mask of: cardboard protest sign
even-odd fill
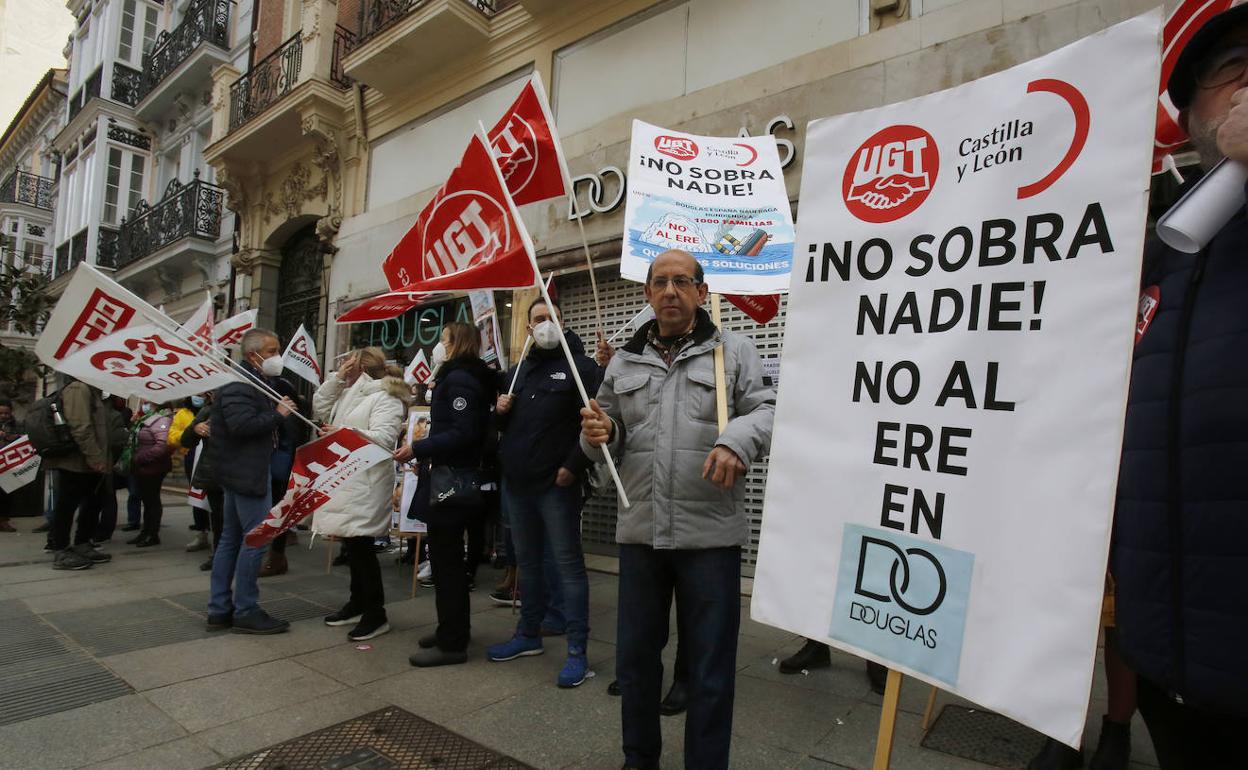
[[[770,294],[787,290],[792,256],[794,228],[774,137],[707,137],[673,131],[633,120],[621,276],[643,282],[650,264],[657,255],[669,249],[682,249],[692,254],[702,264],[711,292],[738,294]]]
[[[216,324],[214,331],[216,338],[217,344],[225,348],[232,348],[239,345],[245,332],[254,327],[258,317],[258,309],[251,309],[237,314]]]
[[[24,435],[0,449],[0,488],[6,493],[11,493],[33,481],[37,476],[41,460],[28,436]]]
[[[409,518],[407,515],[418,488],[418,474],[415,468],[409,465],[403,467],[403,479],[398,516],[398,528],[405,533],[424,533],[428,530],[426,523],[416,518]],[[408,445],[427,436],[431,425],[430,409],[424,407],[412,408],[409,414],[405,440]]]
[[[322,383],[323,376],[317,357],[315,342],[301,323],[296,332],[291,338],[283,355],[283,367],[316,386]]]
[[[563,196],[566,192],[564,179],[570,179],[560,141],[539,74],[535,72],[511,106],[488,133],[488,138],[507,188],[517,206]]]
[[[815,121],[808,128],[798,236],[752,610],[754,619],[851,651],[968,698],[1073,746],[1081,741],[1093,670],[1134,332],[1156,103],[1160,14],[1155,11],[1007,71],[936,94],[881,108]]]
[[[340,429],[300,447],[296,451],[286,494],[271,510],[269,516],[245,536],[246,545],[258,548],[265,545],[319,508],[332,497],[333,493],[353,476],[379,463],[391,460],[391,452],[370,442],[356,431],[348,428]]]

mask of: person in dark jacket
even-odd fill
[[[223,489],[217,484],[214,473],[212,453],[209,449],[211,433],[211,420],[213,408],[214,393],[210,392],[205,395],[205,401],[190,424],[180,437],[181,446],[188,450],[188,456],[192,458],[191,486],[204,491],[208,506],[207,522],[212,535],[212,547],[214,551],[218,547],[223,527]],[[211,556],[200,565],[201,572],[211,570],[213,560]]]
[[[172,422],[172,410],[145,401],[141,406],[137,435],[137,446],[130,471],[137,481],[143,508],[142,528],[139,535],[126,543],[140,547],[148,547],[160,544],[159,532],[163,515],[163,506],[161,500],[161,487],[165,478],[172,468],[172,450],[168,442],[169,429]]]
[[[207,624],[210,631],[232,628],[239,633],[271,634],[288,630],[289,623],[269,616],[258,604],[258,575],[266,548],[254,548],[242,542],[245,535],[264,520],[271,508],[270,463],[280,420],[295,411],[295,405],[286,397],[277,405],[254,384],[236,381],[218,389],[210,423],[211,449],[216,480],[223,489],[223,530],[213,561]],[[254,328],[244,334],[241,344],[245,374],[261,384],[280,374],[282,367],[278,338],[271,332]]]
[[[431,408],[431,429],[426,437],[399,448],[393,455],[401,463],[414,458],[422,463],[418,490],[412,502],[417,518],[427,523],[429,552],[434,579],[438,622],[437,632],[419,640],[420,651],[410,657],[412,666],[427,667],[465,663],[470,630],[468,577],[464,562],[464,537],[467,527],[478,522],[484,511],[459,508],[448,511],[431,505],[430,468],[444,466],[466,473],[478,473],[482,464],[486,433],[491,428],[491,409],[497,395],[497,373],[479,358],[480,338],[477,327],[458,321],[445,326],[441,339],[447,351],[447,361],[436,371]]]
[[[1116,585],[1116,623],[1120,651],[1138,675],[1138,703],[1162,769],[1243,767],[1243,734],[1248,728],[1248,661],[1242,642],[1248,635],[1248,319],[1244,309],[1248,291],[1248,219],[1242,206],[1201,252],[1192,256],[1152,243],[1144,279],[1125,426],[1110,566]],[[1206,170],[1223,158],[1248,164],[1248,103],[1242,98],[1248,85],[1248,6],[1239,6],[1213,17],[1191,37],[1177,61],[1166,88]]]
[[[93,510],[86,515],[95,517],[97,522],[92,542],[97,545],[111,540],[116,528],[118,514],[117,491],[127,487],[126,475],[117,473],[115,465],[105,473],[105,483],[97,487],[94,493],[83,502],[83,506]],[[112,395],[103,400],[111,457],[120,457],[129,438],[129,429],[132,413],[121,396]]]
[[[65,384],[61,391],[63,417],[75,442],[75,449],[69,453],[43,458],[42,465],[47,471],[57,470],[54,482],[54,506],[52,526],[48,534],[48,546],[54,553],[53,570],[79,570],[110,561],[112,556],[96,550],[90,542],[98,522],[91,517],[92,507],[79,507],[104,481],[104,474],[112,466],[113,460],[108,438],[108,426],[99,390],[63,374]],[[78,525],[71,542],[71,531],[76,510],[78,514]]]
[[[529,331],[535,341],[528,356],[518,364],[514,393],[498,396],[496,411],[502,435],[499,446],[503,495],[516,551],[522,600],[520,621],[511,640],[489,647],[488,658],[498,662],[543,653],[541,626],[548,604],[543,573],[543,550],[547,543],[553,554],[562,588],[568,657],[556,680],[558,687],[571,688],[583,683],[587,674],[588,608],[589,587],[581,541],[580,519],[586,470],[591,464],[579,445],[581,397],[559,339],[558,309],[540,298],[529,307]],[[581,380],[590,396],[596,393],[603,374],[594,361],[585,355],[583,343],[572,331],[563,331]]]
[[[271,383],[277,393],[288,398],[297,405],[297,412],[282,418],[278,425],[276,442],[270,464],[271,476],[271,498],[275,505],[285,495],[293,467],[294,455],[297,448],[309,440],[309,427],[298,415],[310,416],[310,410],[305,400],[289,380],[279,376],[272,379]],[[296,536],[289,530],[274,538],[270,546],[266,561],[261,570],[260,577],[271,577],[285,574],[288,570],[285,546]]]

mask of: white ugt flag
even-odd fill
[[[317,354],[314,341],[302,324],[292,337],[283,355],[283,361],[284,367],[316,386],[322,383],[322,372],[317,360]]]

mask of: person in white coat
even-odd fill
[[[373,546],[375,538],[389,532],[395,472],[391,463],[381,463],[357,474],[314,514],[313,531],[323,536],[336,536],[341,540],[351,573],[350,598],[343,608],[325,618],[325,624],[332,626],[355,625],[348,635],[350,641],[364,641],[390,631],[384,604],[384,592],[380,568]],[[383,352],[375,346],[351,352],[334,375],[318,388],[312,400],[315,418],[326,424],[326,432],[345,427],[353,429],[380,446],[393,449],[403,428],[410,392],[402,378],[388,374]]]

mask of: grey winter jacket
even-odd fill
[[[745,482],[740,478],[732,490],[725,490],[702,478],[703,464],[713,447],[721,444],[736,454],[747,466],[769,451],[775,407],[775,391],[763,383],[762,361],[749,338],[715,328],[704,310],[699,310],[692,343],[678,355],[670,368],[647,342],[648,323],[611,360],[596,398],[616,426],[609,446],[632,506],[618,512],[617,543],[642,544],[659,549],[697,549],[745,545],[749,532],[744,502]],[[729,423],[721,436],[717,426],[713,350],[722,343],[724,347]],[[582,448],[590,458],[601,462],[604,455],[581,438]]]

